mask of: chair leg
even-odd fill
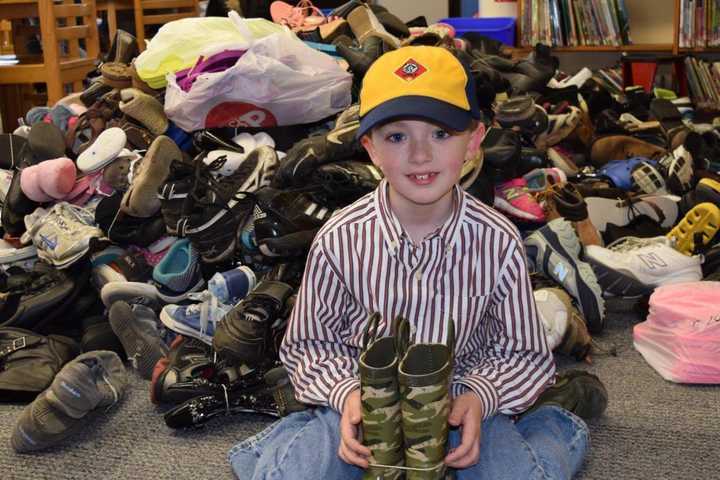
[[[138,8],[138,3],[136,2],[136,6],[134,10],[135,24],[136,36],[140,52],[144,51],[146,46],[145,43],[145,28],[143,18],[142,7]]]
[[[107,15],[108,27],[109,41],[112,42],[115,37],[117,30],[117,12],[114,0],[109,0],[108,4]]]

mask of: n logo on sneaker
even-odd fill
[[[393,73],[405,81],[410,81],[414,80],[419,77],[427,71],[427,69],[416,61],[414,59],[410,58],[397,70]]]
[[[669,266],[657,253],[650,253],[648,254],[637,254],[637,256],[649,269],[653,270],[659,267],[661,268]]]
[[[566,265],[562,263],[560,263],[555,266],[553,273],[557,278],[560,282],[564,282],[565,278],[568,274],[569,273],[568,269]]]

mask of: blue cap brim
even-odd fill
[[[444,126],[451,130],[458,131],[463,131],[468,128],[473,117],[472,113],[445,102],[430,97],[420,96],[404,96],[385,102],[368,112],[360,121],[360,125],[356,135],[358,139],[364,135],[371,129],[376,126],[394,119],[409,117],[424,119]]]

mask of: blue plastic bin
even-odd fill
[[[476,18],[470,17],[453,17],[441,19],[439,22],[446,23],[454,27],[456,32],[456,36],[460,37],[469,32],[475,32],[500,41],[505,44],[511,46],[515,46],[515,18],[509,17]]]

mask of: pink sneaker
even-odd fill
[[[545,216],[542,208],[528,190],[526,181],[522,178],[517,178],[496,186],[495,191],[494,204],[495,208],[514,217],[525,220],[536,222],[545,222]]]

